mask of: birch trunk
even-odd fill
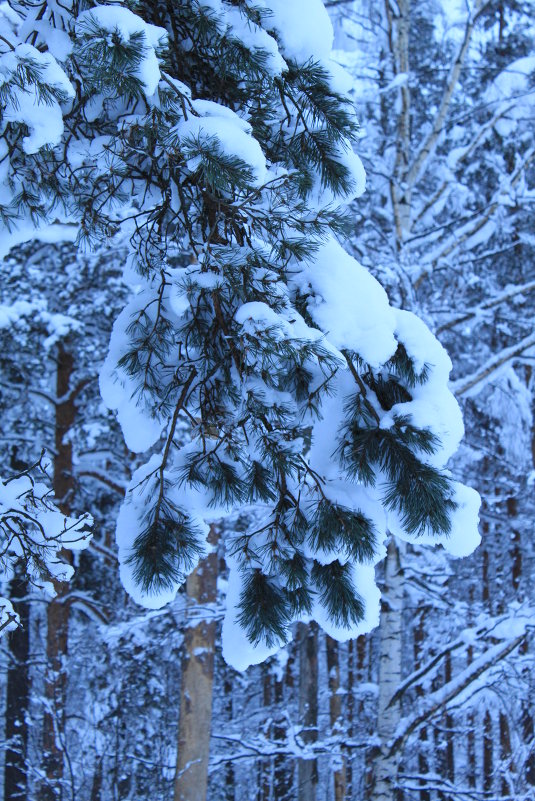
[[[397,776],[400,758],[399,748],[391,752],[389,748],[400,719],[400,700],[390,703],[401,682],[401,663],[402,651],[401,647],[403,600],[403,577],[400,560],[400,549],[392,538],[388,547],[385,568],[385,580],[380,625],[379,688],[378,703],[378,724],[377,731],[380,742],[380,748],[375,765],[375,784],[373,801],[394,801]]]
[[[201,562],[188,578],[186,585],[188,604],[185,640],[183,648],[180,714],[178,736],[178,748],[174,786],[174,801],[206,801],[207,795],[212,709],[216,623],[210,609],[206,618],[199,621],[200,607],[215,603],[217,596],[217,553],[213,552]],[[217,538],[213,526],[209,538],[210,544],[215,545]]]

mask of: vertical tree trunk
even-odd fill
[[[303,729],[301,737],[305,745],[316,742],[318,734],[318,628],[316,623],[299,624],[297,637],[299,649],[299,719]],[[298,759],[298,801],[316,801],[318,778],[317,759]]]
[[[426,610],[425,609],[420,612],[418,622],[414,630],[414,642],[413,646],[414,658],[414,671],[419,670],[421,666],[421,656],[425,639],[425,622]],[[422,726],[419,733],[420,747],[418,755],[418,772],[423,777],[429,773],[429,764],[426,751],[428,747],[428,734],[426,726]],[[419,801],[430,801],[430,794],[428,790],[422,789],[420,793]],[[418,698],[422,698],[425,692],[420,685],[416,690],[416,694]],[[420,782],[421,785],[426,784],[423,778]]]
[[[378,724],[377,731],[380,742],[380,751],[376,758],[374,801],[394,801],[397,776],[400,758],[399,752],[389,753],[389,746],[400,720],[400,705],[399,700],[392,704],[390,703],[401,681],[401,649],[403,601],[403,578],[400,560],[400,550],[392,538],[388,546],[385,568],[385,578],[380,625],[379,691],[378,704]]]
[[[69,588],[65,582],[54,582],[56,596],[47,606],[47,672],[45,680],[45,706],[43,740],[43,755],[46,779],[42,787],[42,801],[60,801],[63,797],[65,710],[67,680],[66,663],[68,644],[69,606],[64,600]],[[72,444],[68,436],[74,422],[76,411],[71,382],[74,366],[74,356],[61,343],[58,348],[57,363],[56,397],[62,400],[55,405],[55,453],[53,473],[53,484],[54,494],[60,509],[67,516],[70,512],[74,485]],[[70,552],[62,551],[62,557],[66,560],[71,559]]]
[[[274,761],[274,798],[278,801],[290,801],[293,782],[293,773],[292,769],[293,759],[282,753],[276,755]],[[274,694],[274,700],[275,704],[274,713],[274,740],[283,745],[287,742],[287,719],[285,714],[284,695],[284,674],[275,679]]]
[[[509,779],[510,774],[514,772],[514,767],[512,759],[512,752],[510,730],[508,720],[505,714],[502,711],[499,718],[500,734],[500,753],[501,765],[500,769],[501,779],[501,793],[503,797],[512,796],[514,789]]]
[[[347,678],[347,736],[351,742],[354,732],[354,660],[355,662],[354,654],[356,643],[352,640],[348,641]],[[353,794],[353,769],[351,755],[351,751],[349,751],[349,757],[346,763],[346,794],[349,801],[351,801]]]
[[[216,623],[212,616],[198,622],[199,615],[205,614],[197,607],[215,603],[217,596],[217,553],[213,552],[206,557],[187,579],[188,618],[183,649],[181,693],[177,759],[174,786],[174,801],[206,801],[207,796],[209,756],[211,728]],[[209,538],[210,544],[215,545],[217,537],[213,526]]]
[[[28,584],[19,574],[10,581],[10,599],[16,602],[15,606],[20,618],[20,626],[8,634],[9,661],[7,671],[5,726],[5,734],[6,744],[4,774],[4,800],[9,801],[27,801],[27,780],[26,763],[28,740],[28,730],[26,716],[29,709],[29,636],[30,610],[27,598]]]
[[[329,707],[331,732],[333,736],[339,735],[342,730],[342,696],[340,692],[341,685],[340,674],[339,646],[338,642],[327,635],[326,640],[327,662],[329,693]],[[345,756],[341,756],[342,761],[340,766],[334,773],[334,801],[343,801],[346,797],[346,761]]]
[[[223,689],[225,697],[225,710],[229,724],[233,721],[233,683],[231,669],[226,664],[224,667],[224,680]],[[225,786],[224,795],[225,801],[234,801],[235,797],[235,775],[233,761],[228,761],[225,770]]]
[[[484,717],[483,724],[483,788],[486,795],[492,794],[494,776],[493,775],[494,768],[493,751],[493,730],[492,719],[489,711],[487,710]]]
[[[273,702],[273,678],[269,666],[265,663],[261,664],[262,678],[262,684],[263,706],[267,717],[264,727],[264,736],[270,741],[272,733],[271,706]],[[258,801],[270,801],[272,785],[272,759],[269,757],[259,759]]]
[[[455,786],[455,764],[453,722],[453,717],[446,712],[444,717],[446,733],[445,734],[445,771],[447,780],[450,782],[451,786]],[[445,674],[444,679],[446,684],[452,680],[451,654],[447,653],[445,657]],[[452,801],[451,795],[445,794],[446,801]]]

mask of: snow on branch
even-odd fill
[[[16,475],[5,480],[0,479],[0,580],[10,580],[17,564],[22,563],[27,578],[33,585],[46,590],[51,596],[55,595],[54,582],[69,580],[74,572],[72,566],[62,558],[62,550],[82,550],[88,546],[92,535],[89,530],[93,520],[86,514],[78,518],[65,516],[54,503],[49,487],[43,482],[47,479],[42,456],[38,463]],[[18,616],[7,599],[0,598],[0,633],[13,629],[18,623]]]
[[[504,349],[490,358],[477,370],[473,373],[452,383],[451,387],[455,395],[473,395],[478,393],[492,376],[505,364],[524,354],[526,351],[535,346],[535,334],[531,334],[526,337],[516,344]]]

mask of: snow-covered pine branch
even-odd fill
[[[378,620],[379,594],[374,582],[374,564],[383,557],[387,527],[404,538],[442,543],[460,555],[477,545],[477,495],[455,482],[444,468],[463,434],[461,414],[447,384],[451,361],[423,323],[412,314],[392,308],[382,287],[338,242],[348,222],[342,207],[364,193],[365,173],[353,148],[359,127],[345,94],[349,79],[330,59],[333,31],[321,0],[234,2],[192,0],[175,4],[139,2],[136,14],[120,4],[87,7],[75,20],[67,9],[37,22],[26,2],[13,3],[9,15],[13,36],[30,31],[47,70],[9,72],[9,87],[22,109],[31,104],[33,117],[9,114],[4,123],[3,209],[6,222],[61,215],[80,224],[80,237],[102,243],[119,231],[131,244],[125,275],[133,297],[117,319],[100,383],[104,400],[116,412],[130,450],[153,453],[133,477],[117,524],[122,581],[136,600],[153,608],[167,603],[206,552],[209,526],[230,515],[247,522],[238,533],[224,534],[230,577],[223,637],[225,657],[240,669],[274,652],[289,636],[292,621],[316,619],[331,635],[344,639],[370,629]],[[57,118],[53,138],[37,140],[49,101]],[[63,37],[46,34],[60,25]],[[10,47],[2,58],[13,61]]]

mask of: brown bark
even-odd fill
[[[499,720],[500,732],[500,751],[501,767],[500,771],[501,777],[501,794],[504,796],[510,796],[513,792],[513,788],[509,782],[508,775],[515,770],[512,761],[512,752],[510,730],[508,720],[505,714],[501,711]]]
[[[274,763],[274,798],[278,801],[288,801],[291,797],[293,781],[293,773],[292,769],[293,759],[289,759],[284,753],[280,753],[275,756]],[[274,688],[275,716],[274,725],[274,740],[284,744],[287,736],[287,722],[285,714],[284,699],[284,676],[275,679]]]
[[[68,648],[69,605],[64,602],[69,588],[65,582],[53,582],[56,596],[47,606],[47,672],[45,680],[45,698],[46,704],[43,726],[43,757],[46,780],[43,784],[41,794],[43,801],[60,801],[63,797],[65,709],[67,682],[65,664]],[[74,485],[72,444],[68,435],[74,423],[76,412],[74,398],[71,393],[71,382],[74,369],[74,357],[61,343],[58,347],[57,363],[56,396],[58,400],[55,407],[55,452],[53,474],[53,491],[60,510],[67,516],[70,512]],[[61,556],[67,561],[72,558],[69,552],[63,551]]]
[[[270,714],[270,709],[273,699],[273,677],[267,664],[263,663],[261,667],[262,673],[262,686],[263,706],[267,713],[268,719],[264,728],[264,734],[267,740],[271,739],[272,731],[272,722]],[[259,759],[259,768],[258,797],[259,801],[270,801],[272,782],[272,761],[270,757]]]
[[[7,671],[6,705],[5,718],[5,736],[6,742],[4,776],[4,799],[11,801],[26,801],[27,791],[26,761],[28,742],[28,728],[26,718],[29,708],[29,671],[28,667],[29,651],[29,629],[30,615],[29,604],[26,598],[28,590],[27,582],[19,576],[15,576],[10,583],[10,599],[14,601],[20,620],[20,626],[8,634],[9,661]]]
[[[186,630],[183,649],[181,693],[177,759],[174,786],[174,801],[206,801],[207,795],[209,754],[210,746],[216,624],[208,609],[208,617],[197,622],[201,613],[199,606],[214,604],[217,598],[217,552],[208,555],[188,577],[186,586],[188,602],[187,616],[189,620]],[[213,526],[208,539],[213,546],[218,540]]]
[[[483,724],[483,788],[486,793],[491,794],[493,787],[493,772],[494,768],[493,751],[493,730],[492,719],[489,711],[487,710],[484,717]]]
[[[329,706],[331,733],[335,736],[341,733],[342,723],[342,696],[340,692],[341,685],[340,674],[339,645],[337,641],[327,635],[326,640],[327,664],[329,692]],[[346,759],[343,755],[341,767],[334,774],[334,801],[344,801],[346,794]]]
[[[414,659],[414,670],[417,671],[422,667],[421,658],[425,636],[425,609],[419,613],[418,622],[414,630],[414,641],[413,645]],[[419,738],[421,744],[418,755],[418,771],[423,777],[429,773],[429,764],[426,753],[428,737],[427,727],[423,726],[420,731]],[[422,787],[420,791],[419,801],[430,801],[430,792]],[[419,685],[416,689],[416,694],[418,698],[422,698],[424,694],[423,688]],[[425,785],[425,780],[420,781],[421,786]]]
[[[306,745],[316,742],[318,733],[318,628],[316,623],[299,624],[297,637],[299,645],[299,717],[302,728],[301,740]],[[298,759],[298,801],[316,801],[318,778],[317,759]]]

